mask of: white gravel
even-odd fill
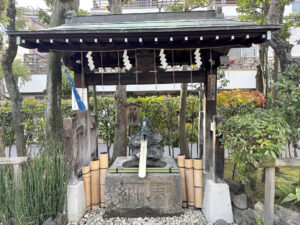
[[[104,209],[97,209],[99,210],[89,212],[85,214],[83,218],[79,221],[78,225],[94,225],[98,224],[113,225],[163,225],[167,224],[174,225],[193,225],[191,224],[198,225],[212,225],[212,223],[208,223],[202,214],[200,210],[196,210],[186,209],[184,210],[184,214],[179,217],[176,216],[172,217],[146,217],[142,218],[142,217],[134,218],[114,217],[116,218],[103,219]]]

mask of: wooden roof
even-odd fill
[[[280,28],[279,26],[265,25],[264,26],[251,23],[238,21],[224,18],[223,15],[212,10],[207,11],[156,13],[130,14],[114,15],[80,16],[75,16],[73,12],[69,12],[66,20],[66,24],[54,28],[31,31],[9,31],[8,35],[17,37],[17,41],[20,46],[27,48],[38,48],[39,52],[58,51],[62,50],[69,51],[108,51],[130,49],[160,48],[169,49],[181,48],[184,49],[193,48],[218,47],[222,46],[227,47],[236,47],[251,46],[252,43],[262,43],[270,36],[270,32]]]

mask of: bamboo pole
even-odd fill
[[[194,175],[194,181],[195,199],[195,208],[202,208],[203,200],[203,177],[202,160],[200,159],[193,159]]]
[[[105,207],[105,174],[107,173],[108,169],[108,153],[102,153],[99,155],[100,163],[100,199],[101,199],[100,203],[100,207]]]
[[[185,163],[185,155],[178,155],[178,166],[180,170],[181,179],[182,187],[182,202],[183,200],[182,206],[183,208],[187,208],[187,197],[186,186],[185,171],[185,167],[184,169]]]
[[[186,180],[187,192],[188,206],[189,208],[193,208],[195,206],[194,189],[194,183],[193,166],[193,159],[189,158],[186,158],[185,161],[185,174]]]
[[[100,187],[99,189],[100,183],[99,166],[99,160],[94,160],[96,161],[91,161],[91,193],[92,209],[95,210],[99,208],[100,204]]]
[[[85,194],[86,202],[86,206],[88,212],[91,208],[91,175],[90,166],[83,166],[82,169],[82,175],[84,182]]]

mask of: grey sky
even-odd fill
[[[20,6],[24,6],[36,8],[46,8],[46,6],[43,0],[17,0],[17,5]],[[90,10],[92,7],[93,0],[80,0],[80,8],[87,10]]]

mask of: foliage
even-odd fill
[[[192,11],[194,9],[202,7],[202,8],[208,6],[211,2],[211,0],[176,0],[173,5],[169,6],[164,10],[173,12],[177,11]],[[186,6],[186,10],[185,8],[185,4],[187,4]]]
[[[86,16],[92,14],[88,11],[83,9],[79,9],[77,14],[79,15],[77,16]]]
[[[290,202],[300,209],[300,179],[299,181],[295,181],[295,180],[282,174],[278,175],[286,181],[292,183],[289,185],[284,185],[286,184],[281,185],[277,185],[276,192],[276,196],[278,196],[282,199],[281,203],[285,203]]]
[[[33,144],[38,143],[44,138],[45,122],[44,114],[45,110],[45,100],[39,100],[32,98],[27,98],[22,101],[22,112],[24,116],[24,131],[25,135],[26,145],[29,146]],[[0,101],[0,125],[2,128],[2,134],[5,146],[11,147],[15,142],[15,138],[14,131],[12,125],[12,120],[11,105],[9,101]],[[75,112],[72,109],[70,100],[62,100],[62,112],[64,117],[74,117]]]
[[[269,10],[271,0],[237,0],[237,2],[238,6],[237,11],[239,14],[238,18],[242,21],[249,21],[254,22],[260,24],[265,24]],[[296,21],[294,17],[290,16],[291,19],[286,19],[283,24],[281,31],[281,37],[284,41],[291,35],[289,29],[289,28],[293,26]],[[285,6],[290,4],[293,0],[281,0],[280,13],[283,15],[284,10]],[[284,21],[279,21],[280,24]]]
[[[12,171],[11,167],[0,167],[0,186],[1,190],[0,197],[0,223],[23,224],[42,224],[47,218],[52,217],[54,218],[59,212],[62,212],[66,197],[66,188],[69,174],[67,165],[64,160],[63,146],[53,140],[46,145],[43,145],[38,155],[22,166],[21,180],[18,186],[14,186]]]
[[[47,25],[48,26],[49,26],[51,17],[50,17],[49,13],[45,10],[41,9],[38,9],[36,13],[37,13],[38,20],[42,23]]]
[[[226,118],[228,118],[232,116],[245,114],[247,113],[251,113],[255,108],[262,107],[264,106],[266,101],[262,94],[261,93],[257,91],[248,90],[244,90],[236,89],[238,90],[223,91],[219,92],[217,98],[218,109],[218,113],[222,115]]]
[[[97,98],[98,114],[98,137],[105,141],[107,146],[107,152],[110,152],[110,147],[114,140],[115,122],[115,108],[114,99],[105,97],[107,98]]]
[[[62,98],[70,98],[72,95],[72,89],[66,74],[64,69],[62,69]],[[72,80],[74,80],[74,72],[68,69],[68,71]]]
[[[22,63],[22,60],[18,59],[16,59],[15,61],[14,59],[13,65],[12,67],[14,76],[16,79],[21,78],[21,81],[24,82],[29,81],[31,79],[30,76],[31,75],[30,70],[27,66]],[[0,64],[0,79],[2,79],[4,75],[3,72],[2,64]]]
[[[257,225],[264,225],[264,224],[263,220],[261,216],[258,216],[255,218]]]
[[[222,136],[222,142],[225,148],[229,150],[232,161],[237,164],[239,171],[239,178],[246,181],[253,176],[255,170],[254,165],[257,162],[261,162],[272,158],[276,158],[282,151],[283,146],[287,143],[286,137],[289,130],[285,121],[280,114],[274,110],[269,110],[258,108],[252,113],[237,115],[231,117],[223,121],[217,128]]]
[[[270,4],[270,0],[237,0],[237,2],[238,6],[237,11],[239,14],[239,19],[242,21],[249,21],[254,22],[260,24],[264,24],[266,20],[267,15]]]
[[[295,145],[300,138],[300,66],[292,66],[287,68],[287,70],[282,73],[278,81],[275,86],[278,92],[278,97],[277,104],[281,112],[289,126],[291,130],[291,135],[290,133],[289,141]]]
[[[8,5],[8,0],[0,0],[0,23],[6,23],[8,19],[6,16],[6,15],[5,11]]]
[[[126,99],[128,104],[132,103],[140,106],[140,114],[142,117],[146,115],[151,118],[152,125],[155,130],[163,136],[164,144],[173,148],[178,146],[178,129],[179,97],[173,97],[169,95],[162,95],[160,96],[154,96],[131,98]],[[252,112],[255,108],[263,106],[264,99],[260,93],[252,91],[234,90],[236,91],[224,91],[218,94],[218,111],[222,113],[228,117],[243,113]],[[25,98],[23,101],[23,112],[25,120],[24,124],[26,141],[27,145],[37,143],[44,138],[45,120],[44,116],[45,106],[45,100],[38,100],[31,98]],[[102,97],[97,97],[98,113],[98,118],[99,138],[106,142],[108,150],[114,139],[114,121],[115,113],[114,98]],[[187,120],[186,127],[188,140],[193,143],[197,142],[199,100],[197,96],[191,95],[187,97],[187,109],[186,113]],[[0,102],[0,124],[3,128],[3,137],[6,146],[10,146],[14,143],[15,139],[12,127],[11,106],[8,100]],[[61,105],[63,117],[70,117],[74,118],[76,111],[72,111],[71,100],[63,100]],[[131,128],[131,133],[139,131],[137,127]],[[70,85],[66,82],[66,86],[70,89]]]
[[[226,87],[228,85],[229,81],[226,77],[224,70],[218,70],[217,73],[217,79],[219,83],[218,88],[218,89],[222,89]]]

